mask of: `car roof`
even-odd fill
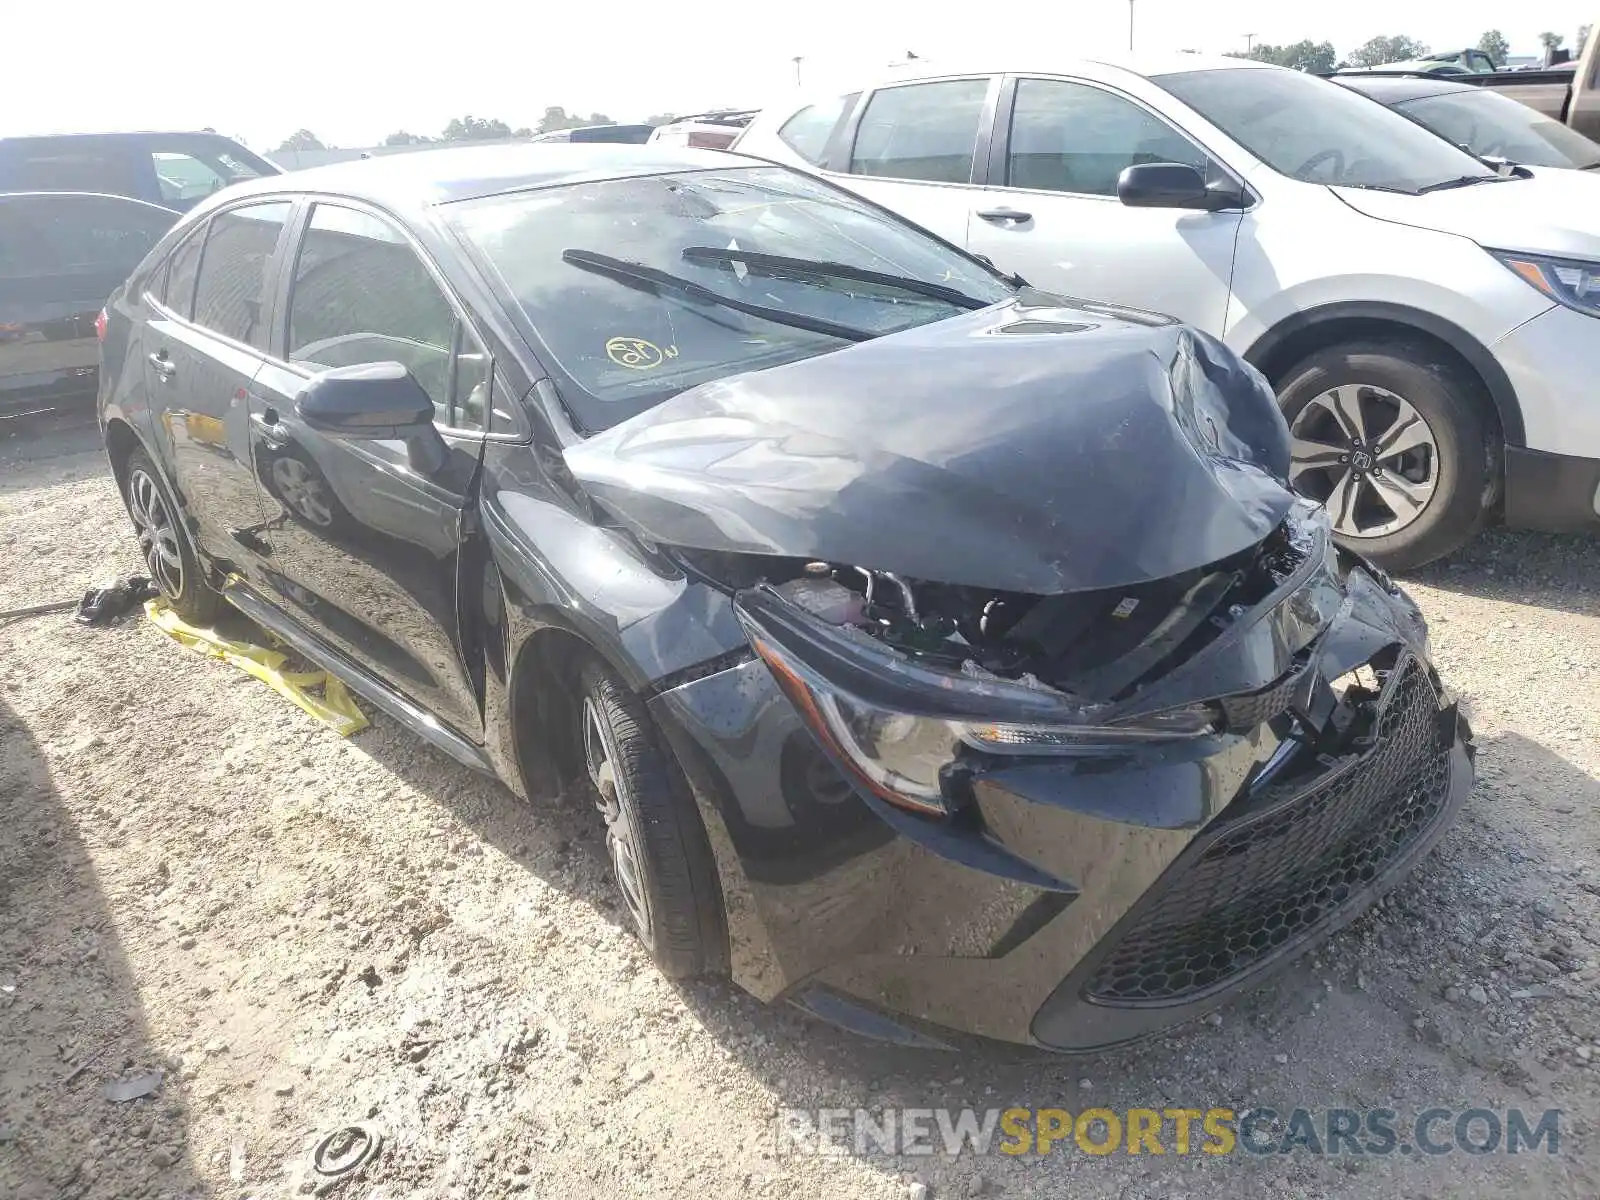
[[[1335,82],[1387,104],[1403,103],[1423,97],[1481,90],[1475,84],[1458,82],[1459,77],[1431,77],[1340,74],[1332,77]]]
[[[1184,72],[1248,69],[1283,70],[1275,65],[1248,59],[1178,52],[1162,54],[1114,54],[1091,56],[1054,57],[1047,53],[1020,61],[994,61],[989,55],[983,58],[921,59],[891,66],[879,72],[870,86],[886,86],[894,83],[966,74],[1082,74],[1093,76],[1122,72],[1149,78]]]
[[[318,192],[365,200],[384,207],[415,208],[563,184],[737,166],[771,165],[750,157],[725,152],[627,143],[528,143],[438,148],[337,163],[238,184],[226,190],[227,198],[249,193]]]
[[[133,142],[155,138],[170,139],[214,139],[230,142],[236,140],[214,131],[196,130],[150,130],[144,131],[89,132],[27,135],[0,137],[0,144],[87,141],[129,141]]]

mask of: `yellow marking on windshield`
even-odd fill
[[[669,345],[664,349],[645,339],[629,337],[611,337],[605,344],[607,356],[616,364],[629,369],[646,370],[660,366],[665,361],[679,356],[677,346]]]

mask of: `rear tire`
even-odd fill
[[[225,603],[219,593],[210,586],[194,549],[187,529],[158,469],[143,449],[132,450],[123,470],[123,498],[132,519],[149,576],[173,610],[190,625],[209,626],[222,614]]]
[[[1482,528],[1499,490],[1501,439],[1482,384],[1459,364],[1423,342],[1376,340],[1338,344],[1310,355],[1282,376],[1278,399],[1292,434],[1291,480],[1299,490],[1327,504],[1340,544],[1392,571],[1411,570],[1458,549]],[[1395,446],[1405,447],[1397,454],[1384,453]]]
[[[699,975],[720,967],[725,939],[720,897],[713,858],[701,819],[677,765],[658,744],[657,735],[640,700],[598,664],[584,668],[578,712],[578,742],[596,804],[606,822],[607,851],[629,921],[664,974],[677,979]]]

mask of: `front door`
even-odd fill
[[[997,184],[977,192],[968,223],[967,247],[1040,288],[1070,296],[1113,302],[1170,314],[1217,336],[1224,331],[1236,244],[1242,213],[1127,207],[1117,199],[1117,182],[1123,168],[1141,163],[1174,162],[1190,164],[1207,173],[1218,171],[1204,150],[1133,99],[1088,82],[1023,77],[1017,80],[1008,122],[1003,98],[997,136],[1004,172]]]
[[[264,359],[279,243],[292,206],[287,200],[248,204],[219,212],[177,245],[157,281],[162,291],[143,338],[147,391],[167,446],[180,501],[194,524],[199,547],[223,572],[236,571],[252,579],[260,576],[256,559],[268,548],[262,540],[263,504],[254,474],[251,450],[251,387]]]
[[[287,363],[269,362],[255,380],[257,475],[266,494],[274,548],[273,598],[352,658],[466,737],[482,736],[480,693],[461,651],[457,599],[461,528],[483,449],[489,361],[413,244],[388,219],[355,207],[319,202],[310,210],[287,297]],[[400,441],[346,440],[308,428],[295,414],[295,398],[312,373],[329,368],[387,361],[402,361],[433,398],[445,452],[440,463]]]

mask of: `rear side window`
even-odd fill
[[[185,210],[217,191],[241,180],[259,177],[263,173],[234,153],[222,147],[167,148],[159,146],[149,152],[157,186],[164,204]]]
[[[63,273],[92,273],[121,277],[131,272],[173,224],[177,215],[136,202],[110,196],[13,196],[0,199],[0,272],[9,277]]]
[[[791,117],[778,131],[779,138],[806,161],[814,165],[820,165],[831,135],[857,97],[857,93],[807,106]]]
[[[292,207],[286,200],[245,206],[221,213],[210,219],[195,296],[194,321],[210,329],[248,345],[265,348],[268,321],[264,308],[267,292],[268,274],[279,235]]]
[[[489,358],[457,321],[455,311],[412,245],[395,226],[370,214],[333,204],[316,204],[301,243],[288,312],[289,360],[313,370],[381,362],[402,362],[432,398],[440,424],[477,431],[486,428]]]
[[[897,86],[876,91],[869,101],[857,131],[849,171],[861,175],[965,184],[972,180],[975,150],[989,84],[987,78],[941,81]]]
[[[201,252],[204,241],[205,227],[204,223],[192,230],[168,257],[165,277],[161,292],[162,303],[173,312],[187,319],[192,315],[192,308]]]
[[[26,141],[0,148],[0,191],[35,191],[104,193],[149,198],[136,155],[124,144],[87,140],[34,143]]]
[[[1129,166],[1158,163],[1183,163],[1206,171],[1209,157],[1186,138],[1130,100],[1088,84],[1045,79],[1023,79],[1018,82],[1009,142],[1008,177],[1009,186],[1097,196],[1115,196],[1121,172]]]

